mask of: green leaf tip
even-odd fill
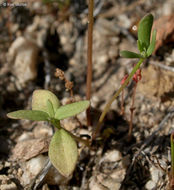
[[[11,112],[7,114],[7,118],[8,117],[12,119],[24,119],[36,121],[48,121],[49,117],[47,113],[42,111],[34,110],[19,110],[17,111]]]
[[[91,103],[87,100],[83,101],[81,101],[65,105],[58,108],[55,114],[55,118],[59,120],[64,119],[69,117],[74,116],[82,112],[88,108],[90,104]]]
[[[139,50],[140,52],[144,51],[148,51],[147,50],[150,44],[151,31],[153,23],[153,15],[151,14],[147,14],[149,15],[144,16],[141,20],[138,27],[138,34]]]
[[[50,117],[53,118],[55,113],[54,110],[54,108],[52,103],[48,98],[47,102],[47,106],[48,112]]]
[[[48,99],[52,104],[54,112],[54,114],[60,105],[60,103],[58,99],[51,91],[47,90],[40,89],[42,90],[36,90],[33,92],[32,99],[32,110],[38,110],[46,112],[50,115],[49,110],[50,112],[50,107],[48,107],[48,101],[47,103]],[[51,114],[52,116],[52,113]]]
[[[73,173],[71,172],[73,172],[77,162],[78,154],[77,146],[75,141],[71,136],[71,135],[67,133],[64,129],[59,129],[61,130],[56,131],[54,135],[51,140],[49,147],[49,156],[50,160],[53,165],[63,176],[67,177]]]
[[[147,50],[147,56],[149,57],[153,52],[155,48],[156,40],[156,35],[157,31],[155,30],[153,30],[151,42]]]
[[[142,58],[142,55],[129,51],[123,50],[125,51],[121,51],[120,54],[122,57],[127,58]]]

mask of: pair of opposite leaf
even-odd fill
[[[143,18],[141,20],[138,27],[138,36],[137,45],[140,53],[137,53],[129,51],[121,51],[121,56],[127,58],[137,58],[144,59],[150,56],[153,52],[155,48],[156,36],[156,30],[153,30],[152,37],[151,37],[151,33],[153,22],[153,16],[152,14],[148,14]],[[151,42],[150,40],[151,39]]]
[[[60,103],[56,96],[51,92],[47,90],[34,90],[32,98],[32,110],[20,110],[12,112],[7,114],[8,117],[14,119],[25,119],[37,121],[50,121],[54,126],[58,128],[58,129],[53,136],[50,143],[49,148],[49,156],[50,160],[57,170],[63,175],[67,177],[72,173],[76,165],[78,154],[77,146],[75,141],[67,131],[62,128],[60,124],[60,120],[76,115],[83,111],[89,107],[89,101],[81,101],[70,104],[65,105],[60,107]]]

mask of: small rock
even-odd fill
[[[114,150],[106,152],[104,156],[101,161],[101,162],[105,161],[112,162],[116,162],[122,159],[121,153],[117,150]]]
[[[20,137],[19,135],[18,142],[19,142],[27,140],[35,138],[33,137],[33,133],[29,132],[24,132]]]
[[[17,188],[16,184],[9,179],[6,175],[0,175],[0,190],[17,190]]]
[[[32,181],[39,173],[44,167],[48,159],[48,156],[46,156],[40,155],[36,157],[29,160],[29,161],[22,163],[22,164],[21,168],[22,166],[23,173],[20,179],[21,182],[23,186],[25,186],[31,184]]]
[[[61,123],[64,128],[69,131],[71,131],[78,127],[79,125],[79,123],[73,118],[69,118],[62,120]]]
[[[42,190],[50,190],[47,184],[44,184],[42,188]]]
[[[20,84],[25,86],[26,82],[27,82],[36,78],[37,74],[37,67],[38,47],[32,41],[27,39],[23,37],[18,37],[12,44],[10,48],[9,49],[8,56],[8,60],[11,64],[12,62],[12,72],[16,77],[18,80]]]
[[[159,180],[162,178],[163,174],[162,170],[159,169],[153,166],[150,168],[151,178],[152,179],[148,181],[145,186],[147,186],[145,187],[149,190],[155,189],[153,188],[157,187]]]
[[[86,135],[91,136],[91,132],[87,129],[80,128],[79,130],[79,134],[82,135]]]
[[[4,166],[5,167],[10,167],[11,165],[11,163],[7,161],[5,161]]]
[[[60,174],[56,168],[52,166],[51,167],[48,172],[46,176],[44,181],[46,181],[44,182],[50,185],[56,185],[60,184],[58,185],[62,184],[62,185],[67,183],[67,181],[73,176],[71,176],[67,178],[66,178]]]
[[[119,190],[121,186],[121,183],[118,181],[114,179],[107,175],[101,174],[97,176],[98,181],[104,186],[108,188],[110,190]]]
[[[160,71],[153,66],[151,65],[142,70],[142,79],[137,87],[137,92],[139,92],[146,96],[151,98],[162,97],[165,93],[172,92],[174,88],[174,78],[172,74],[171,76],[169,72],[164,70],[160,70]],[[164,77],[161,77],[162,76]]]
[[[92,176],[94,177],[91,177],[89,185],[89,190],[107,190],[107,188],[106,188],[97,182],[96,177]]]
[[[145,186],[147,190],[152,190],[156,187],[156,183],[153,181],[151,180],[147,182]]]
[[[151,167],[150,169],[151,177],[152,175],[152,180],[157,183],[159,180],[159,179],[162,175],[162,173],[159,169],[155,167]]]
[[[131,22],[131,21],[127,15],[125,14],[120,14],[118,17],[118,25],[123,27],[127,29],[129,29],[130,28],[132,23]]]
[[[31,139],[23,141],[19,141],[14,148],[12,154],[12,160],[21,160],[23,161],[28,160],[40,154],[48,151],[48,148],[51,138],[42,138],[38,139]]]
[[[38,122],[36,126],[35,126],[33,130],[34,136],[36,138],[42,138],[40,137],[45,138],[51,137],[53,133],[52,130],[51,126],[49,126],[43,123]]]

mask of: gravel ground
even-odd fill
[[[127,137],[128,131],[133,90],[135,85],[132,81],[124,91],[125,101],[125,112],[121,115],[121,96],[113,103],[100,132],[90,148],[78,143],[79,158],[75,171],[69,178],[63,177],[50,163],[48,157],[48,146],[53,132],[49,124],[44,122],[38,122],[11,120],[6,117],[6,113],[20,109],[30,109],[32,92],[36,89],[48,89],[55,93],[63,105],[72,100],[62,81],[55,76],[56,67],[63,70],[67,79],[74,83],[73,91],[75,101],[85,99],[86,89],[86,73],[87,63],[86,59],[87,43],[87,4],[81,0],[72,0],[62,5],[57,2],[45,4],[41,0],[22,3],[18,1],[4,5],[1,0],[0,13],[0,130],[0,190],[7,190],[89,190],[165,190],[169,188],[170,154],[170,135],[174,128],[174,77],[173,73],[174,57],[174,29],[173,25],[174,17],[174,2],[170,0],[142,0],[138,1],[134,0],[125,1],[113,0],[95,0],[93,39],[93,75],[91,104],[92,108],[92,126],[86,126],[85,112],[74,118],[66,119],[61,122],[64,127],[78,136],[90,138],[103,108],[109,99],[119,87],[122,79],[126,73],[130,72],[137,60],[122,59],[119,55],[120,50],[136,51],[136,28],[139,21],[146,13],[153,13],[158,34],[156,52],[142,65],[142,78],[137,86],[135,98],[133,125],[133,137],[130,142]]]

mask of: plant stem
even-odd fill
[[[52,119],[54,120],[51,120],[52,125],[58,129],[61,129],[60,121],[58,120]]]
[[[131,72],[128,77],[118,90],[114,95],[109,101],[106,105],[100,117],[95,131],[93,135],[93,138],[91,139],[95,139],[96,135],[96,133],[97,135],[99,131],[103,121],[106,114],[109,110],[111,105],[116,98],[118,97],[122,90],[126,87],[128,83],[136,72],[144,60],[144,58],[141,58],[137,64],[135,66]]]
[[[124,105],[124,89],[122,90],[121,99],[121,113],[120,113],[123,117],[124,115],[125,110]]]
[[[88,43],[87,58],[88,62],[87,67],[87,84],[86,99],[89,100],[90,100],[91,96],[91,90],[92,74],[92,49],[93,33],[93,23],[94,21],[93,16],[94,2],[93,0],[89,0],[88,11]],[[87,116],[87,125],[91,125],[90,110],[90,108],[88,108],[86,112]]]
[[[69,136],[70,134],[72,138],[77,141],[82,143],[86,146],[90,148],[90,143],[92,143],[88,140],[83,139],[73,134],[64,128],[64,129],[68,134],[69,132]]]
[[[83,139],[74,135],[69,131],[64,128],[63,128],[69,135],[77,141],[82,143],[87,146],[90,147],[90,141],[88,140]],[[55,119],[51,121],[52,125],[58,129],[60,130],[62,128],[59,120],[55,120]]]
[[[135,84],[132,97],[132,104],[130,110],[131,113],[130,116],[129,130],[128,135],[128,140],[131,140],[132,135],[133,123],[133,118],[135,107],[134,108],[135,97],[137,84],[136,82]]]

